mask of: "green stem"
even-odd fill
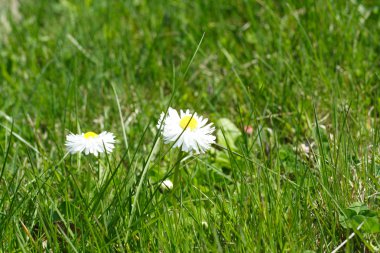
[[[174,192],[175,192],[174,189],[178,189],[176,188],[179,187],[180,183],[180,168],[181,162],[184,156],[185,156],[185,152],[181,151],[179,151],[175,164],[174,171],[174,180],[173,185],[174,183],[173,191]]]
[[[99,155],[97,158],[97,163],[98,177],[98,185],[102,184],[101,183],[101,173],[100,168]]]
[[[175,196],[177,189],[180,188],[181,181],[180,174],[180,168],[181,162],[184,156],[185,156],[185,152],[184,152],[180,150],[177,156],[176,163],[175,161],[174,168],[174,177],[173,188],[171,194],[171,198],[173,202],[174,214],[178,214],[177,209],[178,211],[178,202]],[[178,222],[179,216],[180,215],[175,215],[176,224]]]

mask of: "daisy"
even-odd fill
[[[169,107],[167,116],[165,118],[165,113],[162,113],[157,125],[157,129],[161,129],[163,137],[165,143],[175,142],[174,147],[180,147],[182,151],[192,153],[193,150],[196,154],[203,153],[208,150],[215,141],[216,137],[212,134],[215,129],[212,125],[212,123],[206,125],[208,119],[197,115],[196,113],[192,114],[189,110],[184,111],[180,110],[180,114],[175,110]]]
[[[65,145],[68,151],[72,154],[83,152],[87,155],[90,153],[94,154],[96,156],[100,153],[106,152],[108,153],[112,152],[113,148],[114,148],[115,138],[113,134],[105,131],[99,134],[99,135],[93,132],[88,132],[80,134],[70,134],[66,136],[66,141]]]

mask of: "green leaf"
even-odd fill
[[[346,209],[347,210],[351,210],[355,212],[357,214],[363,213],[364,212],[369,211],[369,209],[367,205],[357,202],[354,202],[351,206]]]
[[[360,227],[360,231],[367,233],[376,233],[380,232],[380,224],[379,213],[375,211],[369,209],[367,205],[356,202],[349,207],[345,209],[343,214],[340,214],[339,219],[340,224],[345,228],[356,229],[363,223],[364,224]]]
[[[375,167],[375,175],[376,177],[380,177],[380,165],[378,164],[376,164]]]
[[[231,148],[233,150],[237,150],[235,143],[238,137],[240,137],[242,134],[239,128],[237,128],[235,124],[230,120],[227,118],[220,118],[216,123],[216,125],[218,129],[216,134],[217,136],[217,140],[218,144],[222,145],[222,146]]]

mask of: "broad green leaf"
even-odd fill
[[[340,214],[339,219],[340,224],[345,228],[356,229],[363,223],[364,224],[360,227],[360,231],[367,233],[376,233],[380,232],[380,224],[379,213],[375,211],[369,209],[367,205],[356,202],[349,207],[345,209],[343,214]]]
[[[222,146],[231,148],[232,150],[236,150],[237,148],[235,144],[236,141],[238,137],[240,137],[242,133],[241,132],[232,121],[227,118],[220,118],[216,123],[216,125],[218,129],[216,134],[217,136],[217,140],[218,144],[222,145]]]

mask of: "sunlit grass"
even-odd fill
[[[347,252],[374,252],[379,250],[379,130],[378,126],[379,104],[378,73],[379,7],[371,1],[146,1],[0,1],[0,247],[3,252],[120,252],[302,252],[306,251],[329,252],[340,247]],[[162,112],[170,107],[195,111],[212,121],[216,128],[216,146],[202,155],[184,153],[164,143],[156,126]],[[99,155],[68,154],[64,144],[68,133],[113,132],[117,140],[113,153]],[[161,187],[165,179],[174,182],[172,190]]]

